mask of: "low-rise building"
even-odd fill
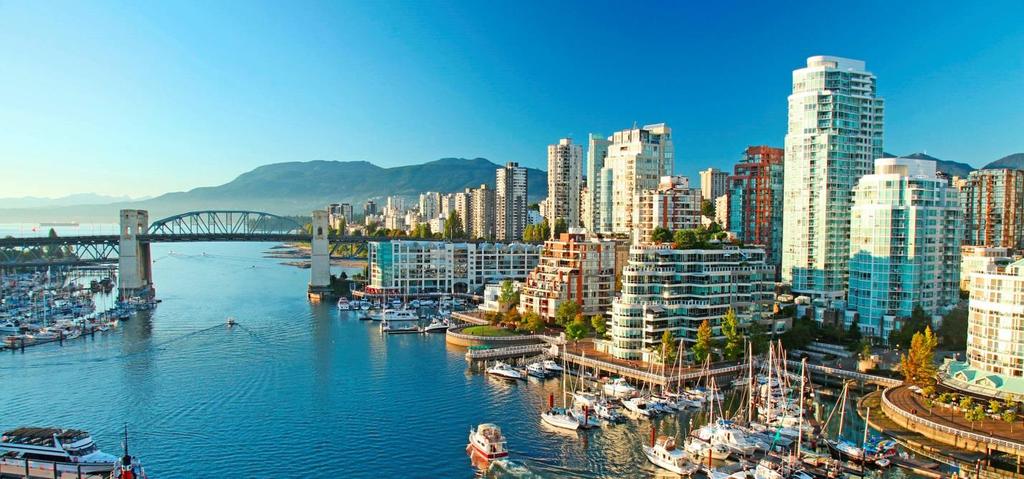
[[[741,327],[770,319],[775,299],[774,282],[775,268],[766,262],[766,252],[760,248],[743,248],[727,245],[705,249],[674,249],[668,244],[633,245],[630,249],[628,265],[623,269],[621,296],[613,301],[609,332],[610,339],[597,342],[599,349],[621,359],[651,359],[650,355],[656,352],[664,332],[668,331],[677,338],[682,338],[689,349],[696,341],[697,330],[704,321],[708,321],[716,338],[721,339],[721,321],[731,307],[735,311]]]
[[[538,263],[541,247],[537,245],[521,243],[485,243],[397,240],[369,242],[368,258],[370,279],[366,291],[372,294],[418,294],[441,293],[480,293],[486,284],[500,282],[505,279],[522,281]]]
[[[553,319],[558,305],[565,301],[573,301],[580,305],[580,312],[587,317],[602,314],[609,310],[614,294],[615,272],[615,242],[587,236],[585,230],[573,228],[556,239],[545,241],[538,265],[527,277],[520,299],[520,311],[534,311],[547,320]]]

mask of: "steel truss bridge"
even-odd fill
[[[262,212],[235,210],[209,211],[183,213],[153,222],[145,233],[139,233],[134,237],[141,243],[200,242],[242,241],[247,242],[309,242],[312,235],[304,226],[289,218]],[[29,267],[57,265],[75,265],[116,262],[119,257],[120,235],[88,235],[78,236],[0,238],[0,267]],[[351,254],[357,254],[365,249],[366,242],[377,238],[362,236],[330,235],[331,255],[343,250]]]

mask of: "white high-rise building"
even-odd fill
[[[563,138],[556,144],[548,146],[548,187],[547,220],[553,227],[558,219],[564,219],[568,227],[575,227],[579,226],[580,210],[580,191],[582,180],[582,145],[573,144],[571,138]]]
[[[714,168],[709,168],[699,172],[702,198],[704,200],[714,201],[721,196],[727,193],[728,187],[728,173]]]
[[[599,231],[600,192],[601,174],[608,152],[608,148],[611,142],[599,134],[590,133],[588,137],[588,143],[586,173],[587,206],[585,217],[581,220],[589,231]]]
[[[426,192],[420,194],[418,204],[420,217],[426,221],[436,218],[440,215],[441,194],[436,192]]]
[[[602,169],[599,174],[597,232],[627,235],[632,234],[635,203],[637,195],[646,190],[657,189],[661,176],[671,176],[673,167],[674,151],[671,130],[666,124],[662,123],[618,131],[608,138],[607,152]]]
[[[467,187],[464,192],[459,192],[454,194],[454,209],[462,224],[463,230],[467,238],[477,238],[473,229],[473,190]]]
[[[866,70],[864,61],[825,56],[814,56],[807,59],[807,67],[793,71],[793,92],[789,97],[788,132],[785,139],[784,196],[782,256],[782,280],[791,284],[794,292],[828,300],[844,298],[846,292],[849,249],[851,200],[853,188],[862,176],[871,173],[874,159],[882,156],[884,101],[876,95],[875,76]]]
[[[496,169],[495,208],[496,217],[495,232],[496,239],[503,241],[521,240],[527,223],[527,198],[528,194],[527,171],[525,167],[521,167],[515,162],[509,162],[502,168]]]
[[[481,184],[480,187],[472,190],[472,229],[473,235],[469,238],[478,239],[493,240],[495,236],[495,192],[485,184]]]

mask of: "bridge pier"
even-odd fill
[[[121,298],[143,294],[152,294],[152,266],[150,248],[150,244],[138,241],[138,235],[147,234],[149,224],[147,210],[120,210],[119,253],[119,286]]]
[[[328,215],[327,211],[315,209],[312,213],[311,264],[311,273],[308,294],[311,298],[321,299],[331,293],[330,274],[329,232]]]

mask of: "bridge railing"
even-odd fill
[[[1024,451],[1024,443],[995,438],[989,435],[979,434],[940,424],[913,414],[898,407],[889,400],[888,395],[891,389],[885,389],[882,393],[882,400],[884,405],[890,410],[901,416],[910,422],[921,425],[949,434],[982,443],[994,445],[1011,450],[1016,450],[1018,455]]]
[[[887,387],[893,387],[903,384],[902,380],[852,371],[824,366],[807,364],[806,368],[810,370],[824,373],[830,375],[835,375],[858,380],[880,384]],[[801,363],[798,361],[788,360],[787,364],[794,367],[800,367]]]

